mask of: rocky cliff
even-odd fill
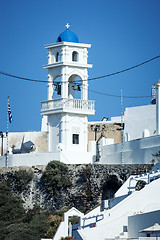
[[[54,187],[58,189],[57,193],[54,191],[50,191],[51,188],[53,190],[51,183],[47,189],[44,179],[44,174],[46,170],[46,166],[20,167],[4,168],[0,168],[0,181],[5,181],[9,185],[11,189],[14,194],[20,196],[23,200],[25,209],[32,209],[36,205],[38,205],[44,209],[49,210],[59,209],[65,206],[69,207],[73,206],[84,212],[92,208],[98,204],[100,204],[102,199],[107,199],[112,198],[114,194],[118,189],[127,179],[131,175],[142,174],[151,171],[151,165],[101,165],[96,164],[92,165],[67,165],[66,176],[60,172],[56,175],[57,177]],[[48,176],[52,177],[52,172],[49,171],[47,172]],[[65,187],[59,184],[64,181]]]

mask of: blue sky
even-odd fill
[[[73,0],[63,0],[59,1],[49,0],[0,0],[0,71],[6,72],[11,74],[34,79],[47,80],[47,71],[41,67],[47,63],[47,51],[44,47],[44,45],[56,42],[58,35],[65,30],[65,26],[67,22],[71,25],[70,30],[77,34],[80,42],[85,43],[91,43],[92,47],[89,51],[89,57],[88,62],[94,65],[89,71],[90,78],[107,74],[121,70],[132,66],[154,57],[160,54],[160,0],[83,0],[79,1]],[[41,126],[40,102],[47,99],[47,84],[43,83],[32,83],[0,75],[1,88],[0,101],[0,131],[6,131],[7,107],[7,97],[10,96],[10,104],[13,117],[13,121],[9,126],[9,131],[39,131]],[[113,94],[120,95],[122,87],[124,96],[149,96],[150,94],[152,85],[160,78],[160,57],[158,59],[133,70],[107,78],[102,79],[89,82],[89,89],[108,94]],[[101,120],[104,116],[108,117],[120,115],[121,109],[120,98],[109,97],[102,95],[89,92],[89,100],[96,100],[96,112],[95,116],[89,117],[89,121]],[[150,98],[145,98],[141,99],[124,99],[124,108],[139,105],[150,104]]]

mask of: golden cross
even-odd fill
[[[70,25],[68,23],[65,25],[68,30],[70,26]]]

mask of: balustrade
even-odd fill
[[[53,100],[45,101],[41,103],[41,112],[43,113],[44,111],[53,110],[59,110],[57,109],[67,110],[88,111],[94,111],[94,101],[89,100],[73,99],[64,98],[62,99],[57,99]]]

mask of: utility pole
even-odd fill
[[[124,140],[123,135],[123,97],[122,88],[121,90],[121,141],[122,147],[121,151],[122,149],[121,157],[121,161],[123,165],[124,163],[124,158],[123,154],[124,150],[124,145],[123,138]]]
[[[98,125],[93,126],[95,125],[91,125],[91,131],[95,132],[94,133],[94,139],[96,143],[96,161],[100,160],[99,159],[99,143],[97,139],[97,133],[99,129],[100,131],[100,126]]]
[[[2,140],[1,147],[1,156],[3,156],[3,141],[4,135],[2,131],[0,131],[0,135]]]

